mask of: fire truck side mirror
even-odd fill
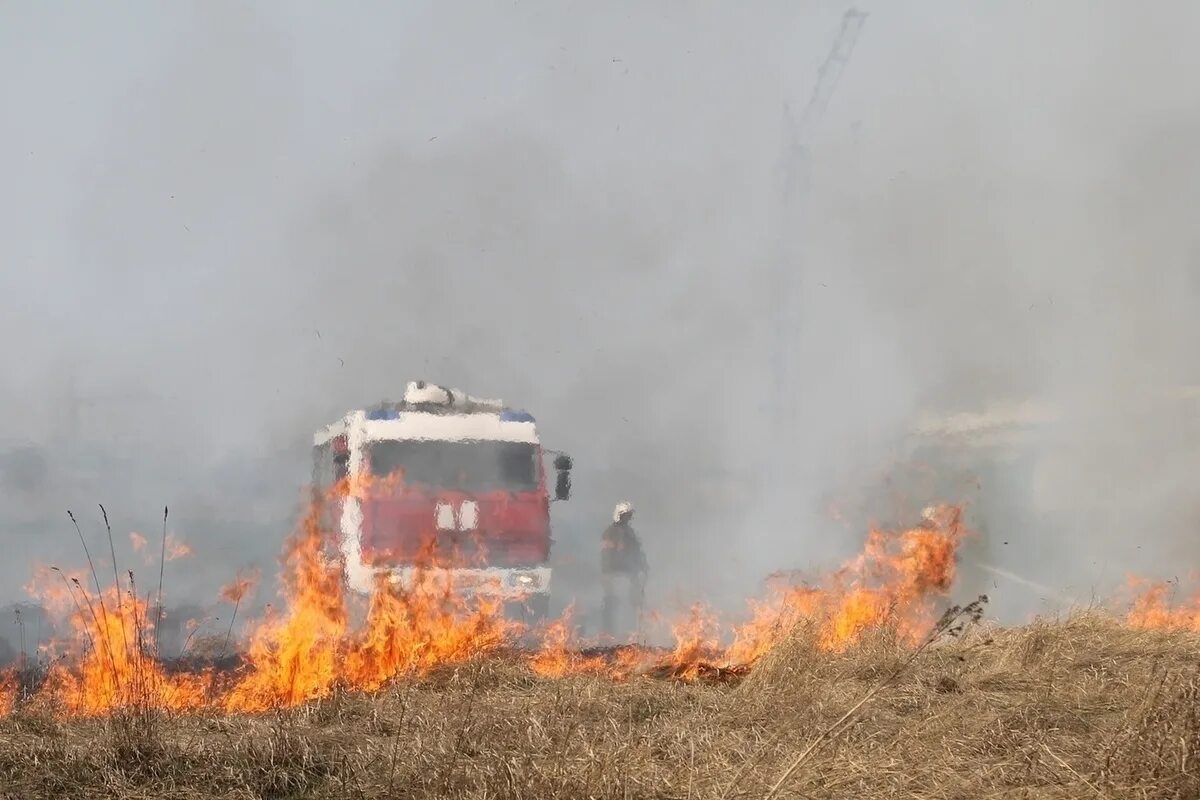
[[[569,500],[571,486],[570,479],[570,472],[563,471],[558,473],[556,484],[556,494],[555,499],[561,501]]]
[[[561,501],[569,500],[571,487],[570,472],[572,465],[571,459],[563,453],[555,458],[554,466],[558,473],[557,476],[555,492],[555,499]]]

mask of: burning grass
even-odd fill
[[[346,597],[341,563],[331,555],[327,508],[314,502],[287,547],[283,561],[284,595],[279,611],[254,626],[234,674],[217,674],[210,670],[164,670],[158,658],[148,596],[139,597],[132,570],[123,582],[114,566],[114,585],[104,590],[83,534],[79,533],[90,571],[80,576],[58,572],[62,584],[42,579],[70,620],[75,640],[64,642],[64,658],[55,662],[38,691],[72,714],[98,715],[113,711],[177,711],[218,708],[228,712],[265,711],[294,706],[330,695],[339,688],[373,691],[396,679],[423,675],[439,668],[510,648],[526,631],[503,617],[499,602],[462,595],[444,573],[419,570],[414,585],[399,587],[381,578],[362,611],[363,625],[352,625],[355,598]],[[947,507],[921,527],[897,531],[871,530],[862,554],[828,577],[809,585],[778,585],[753,606],[749,620],[729,629],[699,604],[686,617],[667,626],[676,645],[668,651],[629,647],[599,655],[582,655],[566,618],[539,632],[543,643],[529,658],[533,671],[547,678],[589,673],[623,681],[646,672],[685,681],[740,677],[785,634],[803,620],[823,620],[817,646],[834,652],[852,644],[863,631],[886,622],[913,645],[933,621],[936,605],[953,583],[955,550],[965,534],[958,508]],[[235,615],[250,579],[244,576],[222,590]],[[225,654],[232,630],[232,619],[220,654]],[[108,546],[116,562],[110,530]],[[164,525],[163,559],[168,538]]]
[[[821,646],[819,627],[801,627],[780,641],[740,683],[671,682],[644,677],[618,682],[598,675],[540,678],[523,658],[494,652],[371,692],[337,690],[324,698],[266,715],[199,713],[163,715],[147,730],[104,718],[64,718],[32,703],[0,722],[0,796],[23,797],[512,797],[762,797],[823,731],[836,730],[799,763],[777,796],[825,798],[895,797],[1194,797],[1200,795],[1200,673],[1200,637],[1188,632],[1137,629],[1104,614],[1085,614],[1004,631],[978,626],[927,647],[889,683],[884,682],[914,651],[896,626],[879,627],[838,652]],[[870,693],[875,693],[841,728],[834,723]]]
[[[468,603],[447,584],[431,580],[403,589],[380,582],[357,625],[317,507],[311,510],[285,552],[282,610],[257,624],[226,670],[182,663],[169,670],[155,657],[148,594],[140,599],[131,573],[104,591],[89,553],[90,575],[58,572],[59,598],[75,629],[74,645],[33,680],[25,674],[0,685],[0,796],[217,797],[353,796],[362,797],[862,797],[1087,796],[1192,797],[1200,794],[1200,634],[1162,592],[1142,592],[1129,617],[1083,615],[1007,631],[979,625],[983,601],[936,617],[953,584],[956,548],[965,535],[958,509],[944,506],[917,528],[870,532],[860,556],[815,582],[774,586],[739,626],[727,627],[700,606],[670,626],[674,647],[586,649],[572,639],[569,617],[549,626],[535,652],[516,650],[517,631],[487,602]],[[223,591],[235,610],[252,578],[244,575]]]

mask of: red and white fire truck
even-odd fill
[[[350,412],[314,436],[314,487],[328,487],[345,478],[351,486],[368,484],[371,491],[345,493],[331,510],[330,524],[339,532],[347,582],[352,590],[368,594],[381,574],[394,581],[409,583],[418,569],[428,574],[431,548],[435,556],[433,570],[444,572],[458,590],[516,602],[537,617],[547,613],[551,579],[549,560],[551,544],[550,497],[543,452],[555,453],[555,500],[569,499],[571,459],[564,454],[542,449],[533,417],[500,401],[479,399],[457,390],[419,381],[408,384],[402,400]]]

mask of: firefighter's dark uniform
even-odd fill
[[[617,584],[623,579],[627,581],[629,609],[637,615],[641,613],[647,564],[640,542],[628,521],[617,521],[607,527],[602,536],[601,567],[603,591],[602,621],[603,631],[608,634],[614,634],[614,615],[617,604]]]

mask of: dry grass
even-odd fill
[[[0,798],[144,797],[667,798],[762,797],[798,754],[908,657],[884,630],[842,655],[820,654],[802,630],[770,654],[740,685],[685,685],[647,678],[620,684],[597,678],[538,680],[516,659],[494,658],[461,666],[370,696],[347,693],[298,709],[257,717],[178,716],[148,725],[55,719],[48,709],[26,706],[0,724]],[[1083,615],[1011,630],[970,629],[960,638],[932,646],[801,763],[777,796],[819,798],[909,797],[932,798],[1200,798],[1200,636],[1133,630],[1101,616]]]

